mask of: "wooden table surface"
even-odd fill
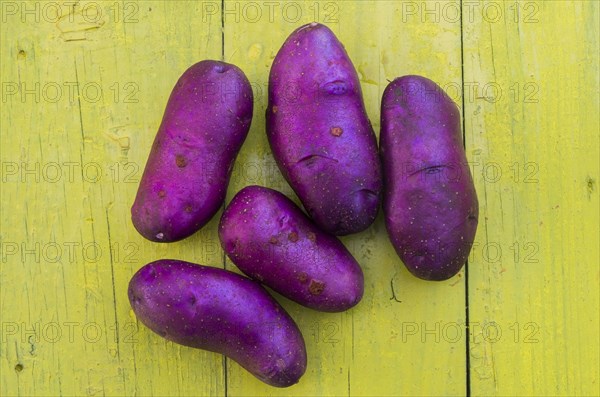
[[[121,1],[1,1],[1,12],[1,279],[0,396],[84,395],[107,396],[227,395],[231,396],[384,395],[476,395],[480,396],[599,395],[599,56],[599,2],[593,1],[272,1]],[[360,305],[340,314],[317,313],[277,296],[299,325],[306,339],[309,365],[299,384],[284,390],[266,386],[222,355],[184,347],[165,341],[137,322],[125,294],[129,279],[144,263],[161,258],[175,258],[235,270],[219,246],[216,230],[220,212],[204,229],[180,243],[158,244],[144,240],[132,227],[130,209],[143,168],[172,86],[185,68],[202,59],[223,59],[242,68],[253,85],[256,101],[250,134],[238,158],[228,192],[228,199],[246,184],[268,185],[293,196],[276,167],[265,136],[266,87],[270,65],[283,40],[297,27],[314,20],[326,23],[341,38],[358,71],[367,108],[374,130],[379,133],[380,98],[388,80],[407,74],[420,74],[437,81],[462,109],[466,149],[480,201],[480,220],[474,248],[464,271],[446,282],[424,282],[409,274],[389,243],[381,214],[367,231],[342,239],[364,269],[366,292]]]

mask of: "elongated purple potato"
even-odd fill
[[[271,189],[257,186],[250,186],[241,190],[233,199],[223,214],[219,227],[219,236],[223,249],[235,264],[247,275],[261,282],[287,297],[303,305],[320,311],[335,312],[346,310],[358,303],[362,297],[364,288],[363,273],[357,262],[338,239],[319,230],[301,210],[289,199],[281,193]]]
[[[246,137],[250,126],[253,108],[253,96],[250,84],[241,70],[235,66],[223,62],[207,60],[193,65],[180,78],[174,88],[168,101],[163,119],[153,144],[132,209],[132,221],[139,233],[149,240],[159,242],[172,242],[188,237],[205,225],[219,209],[224,200],[234,160]]]
[[[395,80],[388,85],[383,95],[380,146],[385,186],[383,206],[387,230],[396,251],[410,272],[418,277],[429,280],[445,280],[459,272],[466,260],[472,246],[478,222],[478,201],[462,141],[459,110],[452,100],[431,80],[418,76],[404,76]]]
[[[329,28],[316,22],[300,27],[289,36],[274,59],[269,79],[269,102],[266,114],[267,135],[276,161],[283,175],[299,197],[304,207],[315,222],[326,232],[337,235],[346,235],[364,230],[375,220],[381,197],[381,168],[377,153],[376,138],[365,110],[358,76],[343,46]]]
[[[174,260],[160,260],[145,265],[131,279],[128,292],[130,303],[138,319],[153,331],[169,340],[183,345],[224,354],[235,361],[259,379],[272,386],[286,387],[296,383],[305,372],[307,359],[304,340],[296,324],[280,305],[257,283],[239,275],[225,270]]]

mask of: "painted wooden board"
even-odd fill
[[[198,59],[221,55],[221,24],[206,24],[189,10],[200,6],[182,2],[82,2],[76,7],[60,6],[61,17],[57,17],[53,2],[2,2],[1,64],[4,99],[2,103],[2,251],[1,304],[2,327],[0,395],[220,395],[226,390],[222,356],[180,347],[156,337],[137,322],[130,309],[126,293],[127,283],[134,272],[148,261],[167,256],[208,262],[202,247],[215,232],[215,223],[185,242],[164,246],[147,242],[137,234],[130,221],[130,207],[169,92],[182,71]],[[215,246],[214,264],[221,264]]]
[[[461,277],[437,284],[423,282],[412,277],[401,264],[387,238],[381,215],[374,225],[364,232],[343,239],[365,271],[365,297],[356,308],[342,314],[323,314],[308,310],[290,302],[285,302],[306,337],[309,367],[303,381],[288,390],[289,395],[459,395],[464,393],[466,377],[465,339],[449,342],[443,339],[438,324],[465,324],[464,283]],[[269,71],[273,58],[287,36],[298,26],[316,19],[329,25],[344,44],[358,71],[369,115],[375,130],[379,131],[379,113],[380,99],[388,79],[410,73],[426,74],[439,81],[452,81],[461,84],[460,23],[422,23],[416,18],[397,23],[403,8],[394,1],[287,2],[273,12],[273,22],[264,18],[255,23],[237,21],[227,13],[239,7],[242,13],[245,8],[235,1],[225,1],[225,59],[242,67],[261,94],[257,96],[255,114],[249,138],[242,151],[236,166],[239,174],[246,177],[230,186],[230,196],[247,184],[253,183],[274,186],[290,195],[294,195],[276,168],[265,134],[266,89]],[[265,386],[232,363],[228,368],[228,395],[280,395],[281,391]],[[449,49],[433,59],[430,52]],[[419,47],[417,40],[427,44]]]
[[[464,20],[465,87],[472,86],[465,97],[466,146],[472,162],[481,205],[480,223],[476,244],[469,267],[470,377],[472,395],[599,395],[598,300],[599,273],[598,170],[600,125],[598,116],[599,86],[599,9],[597,1],[502,3],[501,14],[473,14],[472,22]]]
[[[0,235],[0,396],[90,395],[291,395],[599,395],[598,309],[598,223],[599,8],[595,1],[480,1],[466,2],[446,1],[121,1],[64,2],[0,1],[0,71],[2,94],[0,125],[1,184]],[[480,200],[480,225],[467,270],[443,283],[424,282],[409,275],[389,243],[381,215],[367,231],[342,239],[365,270],[365,298],[356,308],[341,314],[316,313],[276,295],[301,327],[307,343],[309,367],[300,383],[285,390],[268,387],[222,356],[166,342],[137,322],[127,302],[126,285],[136,269],[157,258],[177,258],[236,271],[220,249],[216,229],[220,213],[200,232],[180,243],[156,244],[144,240],[131,225],[129,210],[170,90],[185,68],[202,59],[223,59],[241,66],[252,83],[256,100],[252,128],[235,166],[227,200],[245,185],[258,184],[276,188],[296,199],[275,165],[264,132],[267,79],[272,59],[285,39],[296,27],[314,20],[328,24],[344,44],[358,71],[368,113],[378,134],[380,97],[389,79],[406,74],[422,74],[438,82],[464,110],[465,143]]]

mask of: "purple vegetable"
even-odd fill
[[[365,230],[375,220],[381,197],[381,168],[377,153],[376,138],[364,106],[361,89],[357,74],[343,46],[329,28],[316,22],[299,28],[290,35],[274,59],[269,79],[269,102],[266,114],[267,135],[276,161],[283,175],[299,197],[304,207],[317,225],[327,232],[336,235],[345,235]]]
[[[431,80],[417,76],[404,76],[395,80],[388,85],[382,98],[381,147],[385,188],[383,202],[384,215],[389,236],[398,254],[410,272],[420,278],[431,280],[445,280],[459,272],[467,258],[473,243],[478,221],[478,201],[462,141],[460,115],[459,110],[452,100]]]
[[[128,294],[131,305],[138,319],[154,332],[178,344],[221,353],[234,360],[259,379],[272,386],[285,387],[296,384],[306,370],[306,352],[304,340],[296,324],[280,305],[257,283],[239,275],[225,270],[174,260],[160,260],[145,265],[133,277],[129,284]]]
[[[132,210],[132,221],[139,233],[151,241],[170,242],[188,237],[205,225],[214,215],[223,203],[234,160],[246,137],[250,126],[253,108],[253,96],[249,82],[241,70],[235,66],[223,62],[206,60],[195,64],[184,73],[175,86],[167,104],[164,117],[153,144]]]
[[[223,249],[235,264],[247,275],[261,282],[285,296],[303,305],[320,311],[335,312],[346,310],[358,303],[363,295],[363,273],[357,262],[338,239],[319,230],[301,210],[283,194],[271,189],[257,186],[250,186],[241,190],[233,199],[223,214],[219,227],[219,236]]]

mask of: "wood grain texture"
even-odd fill
[[[471,388],[473,395],[599,395],[598,306],[599,263],[598,248],[598,150],[599,146],[598,87],[599,8],[597,1],[570,2],[551,1],[503,4],[501,21],[475,13],[472,24],[465,20],[464,33],[465,81],[472,83],[473,95],[465,98],[466,146],[475,170],[476,186],[480,199],[481,216],[476,245],[469,268],[469,292]]]
[[[324,314],[311,311],[286,301],[286,307],[297,321],[306,338],[309,366],[302,382],[285,391],[291,395],[462,395],[465,391],[465,339],[449,342],[442,338],[440,324],[464,324],[464,284],[461,277],[441,283],[433,284],[414,279],[401,264],[388,240],[381,213],[374,225],[362,233],[342,239],[360,263],[365,273],[365,297],[356,308],[342,314]],[[296,198],[275,167],[275,176],[269,180],[269,172],[275,165],[266,139],[264,118],[269,68],[276,53],[287,36],[297,27],[318,17],[320,22],[327,22],[345,46],[359,73],[368,114],[378,134],[380,98],[388,80],[406,73],[426,74],[437,80],[460,82],[460,23],[421,23],[417,18],[398,24],[402,6],[391,1],[343,2],[294,2],[281,5],[281,11],[288,4],[288,14],[275,14],[274,22],[265,19],[256,23],[242,23],[225,19],[225,59],[239,65],[249,76],[250,80],[264,89],[255,104],[255,114],[249,138],[242,150],[236,166],[240,175],[255,175],[254,170],[261,170],[262,179],[231,184],[229,193],[233,194],[246,184],[253,183],[274,186]],[[232,364],[228,376],[228,395],[280,395],[281,391],[269,388]],[[429,53],[445,48],[451,49],[432,61]],[[303,18],[297,22],[290,10],[297,5]],[[225,2],[225,10],[232,11],[239,2]],[[407,49],[402,43],[412,43]]]
[[[2,105],[2,287],[0,308],[2,327],[0,395],[224,395],[225,382],[220,355],[185,348],[163,341],[135,321],[125,292],[131,275],[146,262],[168,256],[205,262],[202,236],[215,234],[216,223],[187,241],[167,246],[149,243],[138,235],[130,222],[130,206],[169,93],[182,71],[198,59],[221,57],[220,23],[206,24],[190,11],[194,3],[132,2],[82,2],[76,8],[61,7],[62,17],[55,18],[52,2],[2,2],[2,78],[4,99]],[[9,95],[13,83],[20,91]],[[215,247],[216,265],[220,261]]]
[[[80,2],[74,7],[58,2],[0,2],[0,70],[2,86],[0,149],[2,171],[0,227],[0,396],[90,395],[235,395],[381,395],[600,395],[598,335],[599,235],[599,6],[595,1],[471,1],[244,1],[132,1]],[[317,313],[275,295],[300,325],[307,343],[309,367],[299,384],[287,389],[270,389],[224,356],[167,343],[135,320],[125,293],[131,275],[145,263],[160,258],[176,258],[237,271],[220,250],[216,229],[220,213],[196,235],[174,244],[152,244],[137,234],[130,221],[130,209],[145,162],[173,84],[185,69],[201,59],[223,59],[241,66],[254,86],[255,110],[250,134],[235,165],[227,200],[245,185],[258,184],[276,188],[298,201],[275,165],[265,134],[268,70],[284,39],[299,25],[315,20],[328,24],[344,44],[359,73],[369,117],[378,134],[381,96],[388,80],[407,74],[422,74],[439,83],[464,111],[465,142],[480,201],[480,225],[467,270],[446,282],[434,283],[417,280],[407,272],[388,241],[381,214],[367,231],[342,239],[365,271],[365,295],[358,307],[341,314]]]

